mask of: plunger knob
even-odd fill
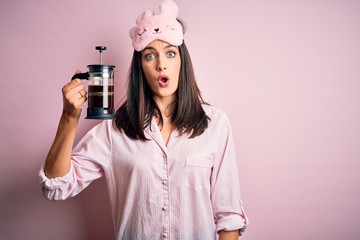
[[[100,51],[100,53],[104,50],[106,50],[106,46],[96,46],[95,49],[99,51]]]
[[[97,46],[94,48],[100,52],[100,64],[102,64],[102,53],[105,49],[106,51],[106,46]]]

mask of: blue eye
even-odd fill
[[[145,57],[146,60],[151,60],[155,58],[154,54],[150,53],[148,54],[146,54]]]
[[[168,51],[167,56],[171,58],[175,57],[176,53],[175,55],[175,52],[171,52],[173,51],[169,52]]]

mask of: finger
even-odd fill
[[[67,83],[67,84],[63,86],[63,89],[66,89],[70,87],[71,88],[73,86],[77,85],[82,84],[82,83],[81,79],[77,78],[76,78],[72,80]],[[82,72],[78,69],[77,69],[74,74],[74,75],[77,74],[81,73]]]
[[[80,96],[80,94],[77,94],[77,99],[74,99],[71,103],[74,107],[80,109],[78,108],[82,108],[82,105],[87,101],[87,97],[85,96]]]
[[[76,87],[72,89],[70,93],[67,94],[67,98],[72,99],[72,98],[76,100],[76,99],[80,99],[85,97],[86,98],[87,93],[85,89],[84,88],[78,89],[80,88]]]
[[[63,86],[62,91],[63,96],[67,96],[67,97],[77,94],[75,93],[81,90],[81,87],[77,87],[82,85],[79,79],[79,82],[76,81],[78,80],[74,80],[70,82]]]
[[[79,92],[77,92],[74,96],[74,98],[79,99],[83,98],[83,95]]]
[[[87,97],[85,96],[84,96],[80,99],[79,100],[80,107],[87,101]]]
[[[75,95],[79,92],[82,91],[86,91],[84,90],[84,86],[81,81],[81,84],[77,85],[68,85],[65,87],[64,87],[62,91],[63,91],[63,95],[67,98],[71,97]]]
[[[83,97],[87,95],[87,93],[85,89],[83,89],[79,91],[80,95]]]
[[[79,98],[78,99],[84,98],[85,97],[86,99],[86,91],[84,90],[80,90],[82,91],[78,91],[75,95]]]
[[[82,105],[85,101],[86,103],[87,97],[85,95],[81,95],[80,92],[78,92],[74,95],[72,95],[68,97],[64,98],[64,103],[65,108],[70,109],[77,109],[82,108]]]
[[[82,80],[79,78],[74,78],[76,74],[80,74],[82,72],[80,70],[76,70],[72,79],[72,80],[76,80],[74,79]]]
[[[69,88],[69,92],[73,93],[71,94],[73,95],[77,94],[79,92],[84,93],[82,92],[86,90],[85,89],[84,85],[80,84],[82,85],[78,85],[70,89]]]
[[[79,85],[83,85],[83,82],[79,79],[75,79],[71,81],[70,81],[66,84],[63,86],[63,88],[65,91],[72,88],[77,86]]]

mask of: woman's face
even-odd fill
[[[154,100],[168,100],[173,101],[175,98],[175,93],[178,87],[180,69],[181,65],[180,53],[178,47],[171,45],[166,42],[158,40],[154,40],[142,51],[141,58],[142,67],[147,81],[154,95]]]

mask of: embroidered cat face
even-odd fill
[[[130,30],[130,34],[132,41],[133,46],[136,51],[141,51],[151,42],[156,39],[164,41],[175,46],[181,45],[183,41],[183,30],[181,25],[176,19],[178,12],[178,8],[176,4],[171,0],[163,0],[160,5],[160,14],[155,15],[153,11],[149,10],[146,11],[137,18],[136,22],[136,26]]]

